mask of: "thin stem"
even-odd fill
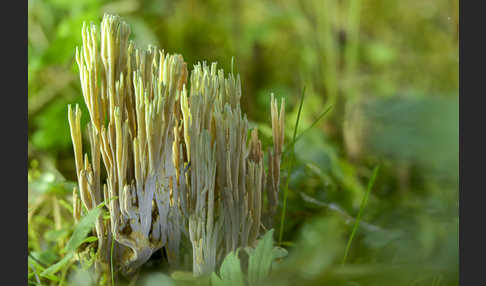
[[[112,239],[111,243],[110,256],[110,260],[111,278],[112,286],[115,286],[114,277],[114,273],[113,258],[114,244],[115,240],[115,236],[114,233]]]

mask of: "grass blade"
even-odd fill
[[[331,110],[333,106],[331,105],[330,105],[314,120],[312,124],[299,134],[296,138],[290,145],[286,146],[283,152],[284,156],[289,150],[293,150],[294,145],[310,130]]]
[[[76,226],[72,235],[65,248],[65,252],[73,252],[82,244],[84,240],[95,225],[95,223],[98,217],[102,212],[102,210],[100,207],[96,207],[88,212],[88,214],[84,216]]]
[[[293,137],[291,144],[285,147],[283,154],[286,155],[288,151],[292,151],[289,162],[286,183],[284,190],[284,194],[281,219],[279,234],[278,244],[282,245],[283,232],[285,220],[286,206],[288,191],[288,187],[290,178],[290,174],[293,166],[292,165],[295,154],[294,153],[294,148],[295,144],[305,133],[311,129],[331,110],[333,106],[331,105],[326,108],[316,119],[312,124],[297,136],[296,136],[302,108],[303,104],[305,89],[304,87],[303,91],[300,104],[295,127]]]
[[[361,203],[360,209],[354,225],[349,239],[347,243],[344,255],[342,262],[342,265],[344,265],[353,239],[359,225],[363,211],[365,207],[370,193],[375,181],[377,175],[379,170],[379,165],[374,168],[374,169],[371,177],[368,183],[367,190],[365,195]]]
[[[300,120],[301,114],[302,109],[305,95],[305,86],[303,89],[301,98],[298,111],[297,117],[295,125],[294,130],[292,141],[293,142],[295,142],[298,126]]]
[[[302,107],[304,98],[305,88],[304,89],[302,95],[300,104],[297,118],[292,141],[291,144],[284,149],[283,154],[285,155],[289,150],[292,151],[290,158],[287,175],[286,185],[284,189],[284,194],[282,211],[280,227],[278,243],[280,245],[282,244],[283,232],[285,220],[286,206],[288,191],[288,187],[290,178],[290,174],[293,166],[292,165],[295,154],[294,153],[294,148],[295,144],[305,133],[311,129],[331,110],[333,106],[331,105],[326,108],[316,119],[312,124],[297,136],[296,135]]]
[[[283,235],[284,224],[285,220],[286,204],[287,202],[288,188],[292,166],[294,155],[293,151],[289,162],[287,172],[286,185],[284,191],[283,206],[282,210],[280,227],[279,236],[279,244],[281,244]],[[305,93],[305,87],[304,87],[301,98],[299,108],[295,125],[294,130],[292,141],[292,151],[295,144],[295,142],[298,126],[300,119]]]

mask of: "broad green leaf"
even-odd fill
[[[242,249],[247,253],[249,257],[251,256],[255,249],[249,246],[245,247]]]
[[[248,275],[249,286],[261,285],[264,279],[268,276],[274,256],[273,253],[273,237],[274,229],[268,231],[259,242],[255,250],[251,254],[249,258]]]
[[[276,246],[272,248],[272,255],[273,259],[280,259],[286,257],[288,255],[288,251],[284,248]]]
[[[73,233],[65,248],[65,252],[72,252],[78,248],[84,241],[86,237],[91,230],[94,226],[97,218],[101,214],[102,210],[101,208],[97,207],[88,212],[88,214],[82,218],[78,224],[77,224]]]
[[[214,286],[224,286],[226,285],[221,278],[220,279],[214,271],[211,275],[210,280],[211,278],[211,285]]]
[[[245,285],[242,271],[241,270],[240,261],[238,257],[238,251],[234,252],[230,252],[225,258],[220,268],[220,279],[214,272],[211,276],[211,282],[215,285],[228,285],[243,286]]]

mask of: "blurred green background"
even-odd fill
[[[265,144],[270,145],[270,92],[287,101],[286,135],[289,143],[294,129],[301,94],[305,87],[305,98],[297,134],[303,134],[295,146],[296,160],[290,178],[283,243],[291,252],[277,273],[280,285],[297,280],[319,285],[325,281],[333,285],[458,285],[458,168],[459,106],[458,0],[423,1],[373,0],[252,0],[200,1],[134,0],[112,1],[82,0],[28,0],[28,117],[29,197],[29,250],[47,265],[59,259],[59,240],[68,238],[73,225],[69,213],[70,195],[76,175],[67,115],[67,104],[79,103],[84,107],[74,56],[75,47],[81,45],[81,29],[83,21],[99,24],[104,12],[119,14],[132,28],[133,39],[140,48],[152,43],[168,52],[182,54],[190,67],[199,61],[215,61],[229,73],[234,56],[234,70],[242,76],[242,106],[250,121],[260,127]],[[379,164],[381,168],[363,216],[363,221],[353,242],[348,260],[350,268],[337,268],[373,168]],[[329,105],[332,110],[311,129],[303,133]],[[282,165],[282,179],[286,180],[288,155]],[[274,223],[278,233],[280,224]]]

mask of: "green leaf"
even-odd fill
[[[220,279],[214,271],[211,275],[210,280],[211,278],[211,285],[214,286],[224,286],[226,285],[221,278]]]
[[[44,274],[45,273],[41,273],[41,276],[50,280],[53,281],[59,282],[60,281],[58,277],[54,275],[46,273]]]
[[[288,251],[284,248],[278,246],[274,246],[272,250],[272,258],[275,259],[280,259],[286,257],[288,255]]]
[[[54,249],[48,249],[44,251],[33,251],[29,253],[29,256],[41,263],[45,265],[50,265],[52,264],[59,259],[57,252],[54,247]]]
[[[54,274],[56,273],[64,267],[72,258],[74,254],[70,251],[65,257],[55,264],[50,266],[41,273],[41,276],[54,281],[58,281],[58,279]]]
[[[99,239],[95,236],[90,236],[86,238],[82,241],[81,245],[82,244],[85,243],[89,243],[97,241]]]
[[[213,272],[211,276],[211,281],[213,285],[228,285],[245,286],[244,281],[243,274],[241,270],[240,261],[238,257],[238,251],[234,252],[230,252],[225,258],[220,268],[220,278]]]
[[[274,229],[268,231],[259,242],[255,250],[251,254],[249,258],[248,275],[249,285],[252,286],[257,285],[261,285],[263,281],[268,275],[270,271],[271,265],[274,258],[273,247],[273,237]]]
[[[46,232],[44,237],[47,241],[56,242],[63,239],[68,236],[69,232],[69,230],[65,228],[64,229],[56,230],[51,230]]]
[[[40,270],[44,271],[45,270],[43,266],[37,261],[34,259],[29,255],[28,258],[28,262],[31,267],[35,269],[36,272]]]
[[[88,214],[82,218],[78,224],[77,224],[73,233],[65,248],[65,252],[72,252],[76,250],[81,244],[85,242],[86,237],[91,230],[94,226],[97,218],[101,214],[102,210],[101,208],[97,207],[88,212]]]

